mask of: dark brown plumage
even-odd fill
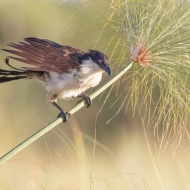
[[[41,71],[62,73],[66,73],[71,69],[79,69],[79,58],[81,54],[81,57],[84,53],[84,52],[78,49],[73,48],[68,46],[63,46],[51,41],[47,40],[43,40],[35,38],[25,38],[25,42],[21,42],[17,44],[13,43],[9,44],[8,45],[18,50],[11,50],[3,49],[3,50],[18,56],[21,56],[19,57],[8,56],[11,58],[34,66],[36,67],[22,67],[25,69],[32,71]]]

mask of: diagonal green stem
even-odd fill
[[[7,160],[12,157],[17,153],[19,152],[33,142],[46,133],[55,127],[62,122],[63,122],[63,118],[59,117],[61,118],[58,118],[43,128],[28,138],[12,149],[0,158],[0,164],[2,164]],[[93,99],[98,96],[98,95],[104,91],[116,81],[130,69],[133,63],[134,62],[132,62],[128,64],[117,74],[105,84],[103,85],[89,96],[91,97],[89,98]],[[80,109],[85,105],[84,101],[82,101],[69,111],[69,112],[71,115],[78,111]]]

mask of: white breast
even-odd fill
[[[56,95],[60,98],[67,99],[74,97],[76,97],[81,94],[88,89],[97,85],[98,85],[101,80],[103,70],[95,63],[90,59],[83,62],[81,65],[80,71],[75,70],[71,70],[70,72],[65,74],[61,74],[53,72],[50,73],[50,77],[48,77],[46,83],[44,84],[47,91],[48,100],[51,100],[54,95]]]

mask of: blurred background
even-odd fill
[[[83,108],[70,118],[67,123],[63,123],[30,145],[18,154],[0,166],[0,189],[17,189],[21,190],[34,189],[61,189],[96,189],[100,190],[115,189],[119,190],[128,189],[132,190],[149,189],[171,189],[175,190],[184,189],[190,189],[190,166],[189,139],[185,136],[181,144],[180,148],[176,151],[173,143],[168,141],[168,144],[164,151],[159,155],[159,160],[156,156],[157,150],[156,137],[154,136],[153,127],[149,128],[143,124],[142,119],[138,114],[133,114],[131,106],[126,110],[124,106],[112,121],[106,124],[109,119],[113,117],[118,110],[123,101],[122,98],[115,106],[109,109],[116,96],[111,94],[103,107],[100,111],[102,105],[109,90],[107,90],[103,95],[95,99],[91,107],[87,109]],[[23,37],[35,37],[52,40],[58,43],[72,46],[86,51],[90,49],[96,48],[110,56],[111,46],[107,49],[106,36],[102,35],[101,40],[97,41],[101,33],[100,23],[104,22],[104,16],[109,10],[106,5],[107,1],[100,3],[100,1],[70,0],[66,1],[56,0],[0,0],[0,48],[7,48],[6,44],[10,42],[16,42],[23,41]],[[30,80],[20,80],[0,85],[0,155],[4,154],[19,143],[49,123],[57,117],[58,111],[50,104],[46,104],[46,93],[38,81]],[[59,100],[58,104],[66,110],[72,109],[77,100],[67,101]],[[5,57],[9,54],[0,50],[0,67],[4,69],[8,69],[4,62]],[[19,67],[24,65],[10,59],[11,66]],[[108,76],[104,76],[104,82],[108,80]],[[106,35],[112,35],[111,32]]]

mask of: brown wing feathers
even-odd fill
[[[79,69],[79,56],[84,54],[85,53],[77,49],[67,46],[63,46],[54,42],[48,40],[44,40],[35,38],[25,38],[26,42],[22,42],[15,44],[16,43],[7,44],[10,46],[18,50],[11,50],[3,49],[3,50],[18,56],[21,56],[19,57],[8,56],[11,58],[34,66],[36,67],[22,67],[27,70],[34,71],[39,71],[54,72],[63,73],[68,72],[69,69]]]

